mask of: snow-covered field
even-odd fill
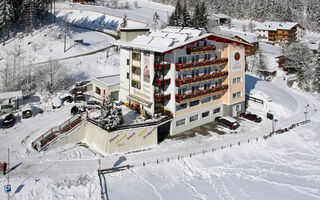
[[[241,127],[236,131],[230,131],[219,126],[215,129],[226,133],[218,134],[208,126],[198,129],[194,137],[168,139],[157,146],[138,152],[115,153],[108,155],[102,155],[82,144],[70,145],[53,150],[39,153],[31,149],[31,142],[52,127],[57,126],[71,117],[70,113],[71,103],[57,110],[52,110],[50,102],[46,97],[36,94],[33,99],[33,105],[44,108],[45,112],[28,119],[24,119],[11,128],[0,130],[0,161],[7,160],[7,152],[10,148],[10,181],[12,188],[11,199],[53,199],[100,199],[100,186],[97,171],[101,159],[101,168],[108,168],[121,165],[135,165],[131,169],[121,172],[105,175],[104,187],[107,192],[107,199],[139,200],[144,199],[247,199],[277,199],[281,200],[320,199],[320,138],[319,134],[320,122],[320,94],[311,94],[288,88],[283,76],[278,76],[271,82],[264,81],[248,74],[246,78],[246,91],[264,100],[267,104],[263,110],[248,109],[261,116],[263,120],[260,125],[240,118]],[[63,54],[63,26],[52,25],[20,40],[15,40],[0,49],[1,67],[6,61],[6,53],[21,45],[23,65],[81,54],[106,47],[113,38],[102,33],[71,27],[69,31],[67,42],[67,51]],[[63,66],[68,66],[77,76],[79,80],[119,73],[119,56],[115,52],[110,51],[108,58],[106,52],[59,61]],[[120,17],[126,12],[129,19],[152,23],[152,15],[156,10],[164,22],[168,11],[172,12],[172,7],[153,3],[146,0],[141,0],[138,8],[122,9],[111,9],[100,6],[86,6],[78,4],[71,4],[75,8],[82,9],[86,8],[88,12],[96,11]],[[308,104],[308,118],[312,122],[281,135],[276,135],[266,140],[261,138],[271,131],[271,121],[265,118],[266,112],[272,112],[278,120],[276,128],[282,128],[305,119],[304,113]],[[277,54],[282,50],[276,46],[261,45],[264,53]],[[69,15],[70,19],[77,20],[76,16],[97,18],[84,10],[80,16],[80,11]],[[7,185],[7,177],[0,175],[0,187]],[[318,34],[308,34],[309,40],[317,40]],[[69,4],[58,4],[57,8],[72,8]],[[83,45],[73,43],[74,39],[84,39]],[[244,22],[240,21],[235,27],[240,32]],[[6,195],[2,189],[0,199],[7,199]],[[226,147],[221,151],[221,145]]]

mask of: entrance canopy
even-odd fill
[[[150,108],[152,104],[152,102],[148,101],[145,100],[141,98],[131,94],[128,96],[129,99],[141,104]]]

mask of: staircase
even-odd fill
[[[85,121],[86,120],[82,118],[81,115],[76,115],[66,121],[59,126],[58,127],[54,127],[49,130],[38,138],[32,142],[32,146],[35,150],[40,151],[46,148],[48,145],[57,140],[62,136],[64,136],[69,133],[77,127],[80,126],[83,121]]]

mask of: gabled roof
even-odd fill
[[[304,29],[301,25],[295,22],[265,22],[263,23],[258,25],[255,29],[258,30],[266,30],[270,31],[285,30],[290,30],[297,26],[302,27],[300,28]]]
[[[12,92],[8,92],[0,93],[0,100],[14,98],[21,98],[22,96],[22,91],[10,91]]]
[[[123,47],[140,49],[143,50],[156,52],[163,53],[167,53],[176,49],[182,48],[187,45],[206,39],[213,40],[218,42],[229,43],[234,43],[238,45],[251,46],[251,45],[245,42],[242,42],[232,39],[216,35],[207,33],[206,34],[204,30],[191,28],[173,27],[169,27],[160,31],[151,32],[149,35],[140,35],[132,41],[128,42],[124,42],[120,41],[112,42],[112,44],[119,45]]]
[[[224,14],[212,14],[212,16],[220,19],[229,19],[229,16],[228,16]]]
[[[257,37],[254,35],[243,33],[238,33],[233,36],[236,37],[236,36],[247,42],[251,44],[254,43],[258,42],[259,41]]]

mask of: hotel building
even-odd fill
[[[251,44],[207,33],[203,30],[189,28],[169,27],[165,29],[140,35],[131,41],[117,41],[117,44],[120,48],[120,90],[119,97],[121,101],[129,104],[141,112],[145,116],[153,117],[163,114],[171,114],[173,118],[170,129],[170,134],[173,135],[213,121],[217,116],[237,116],[245,110],[245,48]]]

